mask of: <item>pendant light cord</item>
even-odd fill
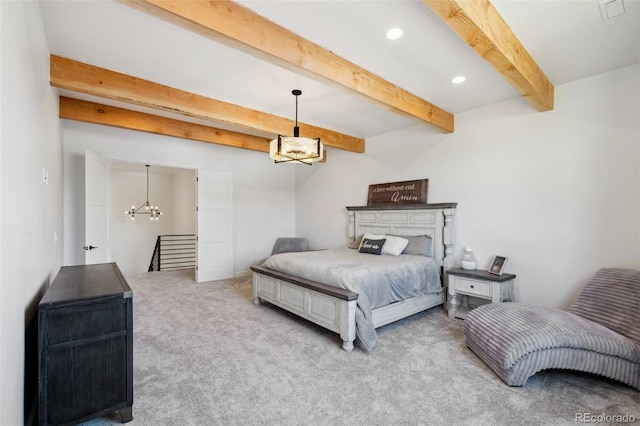
[[[295,97],[296,102],[295,113],[295,122],[294,133],[294,137],[299,137],[298,115],[298,96],[302,94],[302,91],[298,89],[293,89],[292,93]]]
[[[146,165],[147,171],[147,187],[146,191],[147,193],[146,202],[148,206],[149,204],[149,200],[148,202],[149,194],[149,165]]]

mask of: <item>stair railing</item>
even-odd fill
[[[180,269],[195,268],[196,264],[196,238],[195,234],[176,234],[172,235],[159,235],[157,238],[149,267],[148,272],[159,271],[163,271]]]

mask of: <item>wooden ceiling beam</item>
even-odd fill
[[[352,90],[394,111],[419,119],[446,133],[454,132],[454,118],[452,114],[421,98],[342,58],[330,51],[290,31],[238,4],[230,1],[141,0],[119,0],[119,1],[169,22],[274,64],[317,78],[332,82]]]
[[[295,121],[285,118],[232,104],[177,89],[62,57],[50,55],[50,85],[59,88],[179,114],[192,117],[224,123],[270,134],[274,137],[280,134],[286,135],[292,133]],[[320,138],[325,146],[361,153],[365,150],[364,139],[303,123],[299,123],[301,135],[308,134]]]
[[[269,153],[269,138],[255,136],[193,123],[97,103],[60,96],[59,114],[61,118],[127,129],[203,142],[218,144]]]
[[[545,111],[554,109],[554,88],[543,72],[533,59],[489,0],[422,0],[426,5],[486,61],[490,64],[507,80],[539,111]]]

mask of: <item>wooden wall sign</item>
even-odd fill
[[[369,190],[368,195],[367,206],[378,206],[404,204],[427,204],[428,183],[428,179],[388,183],[369,185]]]

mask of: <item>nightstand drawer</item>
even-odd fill
[[[449,285],[448,289],[449,299],[449,308],[448,313],[449,317],[465,318],[465,312],[472,308],[468,302],[468,296],[476,298],[488,300],[492,303],[500,303],[513,300],[513,282],[516,276],[513,274],[494,275],[485,270],[465,270],[458,268],[453,268],[448,271],[449,279]]]
[[[461,277],[456,277],[455,282],[455,288],[456,292],[472,295],[490,297],[491,293],[491,284],[487,282],[473,280]]]

